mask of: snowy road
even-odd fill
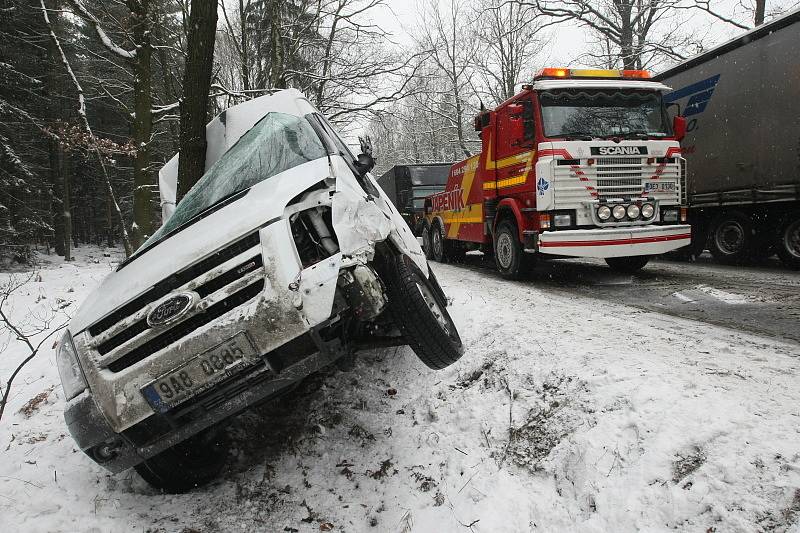
[[[653,260],[640,273],[629,275],[612,272],[602,260],[582,259],[547,261],[536,266],[528,282],[537,288],[562,293],[574,293],[615,303],[624,303],[635,307],[767,336],[786,341],[800,343],[800,272],[783,269],[777,260],[756,266],[728,266],[716,264],[707,253],[696,263],[661,260]],[[470,255],[463,266],[499,278],[492,261]]]
[[[365,353],[354,371],[323,376],[309,382],[301,395],[277,401],[239,419],[229,428],[233,444],[228,468],[217,482],[184,496],[165,496],[156,494],[132,472],[111,477],[75,449],[61,420],[61,393],[51,349],[41,355],[26,372],[14,394],[8,419],[0,422],[0,531],[146,531],[153,532],[278,531],[502,532],[553,531],[800,531],[800,346],[790,326],[743,326],[771,304],[784,306],[771,320],[797,324],[797,275],[785,271],[757,270],[750,291],[747,274],[708,265],[657,262],[639,277],[618,277],[595,265],[559,263],[545,279],[508,283],[480,265],[434,265],[467,348],[464,359],[445,371],[431,372],[407,348]],[[82,298],[109,266],[101,264],[52,266],[42,272],[42,281],[16,301],[18,310],[47,301]],[[724,311],[699,311],[710,298],[725,302],[734,321],[724,328]],[[27,415],[18,412],[24,403],[55,385],[45,401]],[[0,376],[6,377],[17,352],[9,347],[0,359]]]

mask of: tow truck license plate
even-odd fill
[[[235,373],[237,369],[251,359],[255,353],[252,343],[243,331],[150,383],[141,389],[143,395],[154,410],[160,413],[165,413],[185,401]]]
[[[675,182],[645,182],[645,192],[671,192],[676,190],[676,186]]]

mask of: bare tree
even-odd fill
[[[134,161],[133,228],[133,246],[138,247],[152,232],[152,214],[153,182],[150,147],[153,133],[151,60],[153,48],[152,43],[154,25],[153,20],[154,10],[150,0],[127,0],[123,2],[129,11],[129,24],[119,29],[119,33],[126,36],[131,43],[130,49],[126,49],[115,42],[98,16],[87,8],[82,0],[69,0],[76,14],[92,26],[102,46],[117,58],[126,62],[130,67],[133,79],[134,105],[132,116],[132,124],[133,138],[137,149]],[[104,19],[117,20],[111,13],[104,13]],[[119,3],[113,2],[114,7]]]
[[[717,19],[737,28],[745,30],[751,29],[764,23],[765,19],[773,17],[795,8],[800,5],[798,1],[773,0],[768,11],[766,0],[740,0],[735,4],[731,6],[718,1],[712,6],[712,0],[692,0],[688,4],[681,6],[685,9],[694,9],[702,11]]]
[[[68,322],[65,317],[60,323],[55,322],[63,314],[59,308],[52,309],[44,315],[30,314],[18,322],[9,315],[8,307],[13,295],[32,281],[37,273],[32,272],[24,278],[12,277],[4,284],[0,286],[0,325],[9,332],[11,341],[22,344],[25,348],[26,352],[21,362],[17,365],[0,390],[2,397],[0,401],[0,421],[7,405],[12,385],[15,379],[23,368],[39,353],[43,345],[55,334],[66,327]]]
[[[587,54],[602,62],[620,62],[624,69],[639,69],[653,66],[665,60],[683,60],[687,55],[686,50],[693,52],[699,51],[701,40],[684,31],[677,7],[682,0],[509,0],[510,2],[525,6],[534,6],[541,13],[551,18],[553,22],[574,22],[590,30],[597,37],[600,47],[613,47],[612,55],[606,57],[604,52]]]
[[[478,42],[469,30],[474,22],[474,15],[468,13],[464,0],[448,0],[441,2],[437,0],[430,0],[425,6],[422,25],[417,39],[419,46],[430,52],[431,60],[436,68],[435,74],[443,81],[443,87],[437,91],[441,97],[428,102],[420,100],[428,112],[438,116],[451,125],[455,133],[459,148],[465,157],[471,156],[472,152],[468,146],[465,131],[467,108],[467,95],[471,90],[470,79],[473,73],[474,59],[478,49]]]
[[[90,148],[96,155],[103,174],[107,195],[115,210],[120,220],[123,242],[127,255],[132,254],[132,248],[126,227],[124,217],[117,201],[99,144],[88,121],[84,92],[70,64],[58,38],[53,29],[44,0],[40,0],[42,13],[49,32],[49,37],[54,47],[57,51],[61,61],[77,93],[78,107],[77,111],[81,125],[89,137]],[[69,216],[69,206],[68,203],[65,207],[65,216]],[[67,249],[65,259],[69,261],[69,253]],[[67,201],[69,196],[65,195]]]
[[[485,90],[495,103],[501,103],[516,94],[516,86],[523,81],[522,77],[524,72],[532,73],[532,62],[544,45],[541,35],[547,25],[541,22],[539,15],[533,7],[507,2],[503,0],[482,0],[476,7],[478,24],[477,30],[481,45],[481,52],[475,59],[477,72],[483,80]]]

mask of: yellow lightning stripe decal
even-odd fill
[[[452,239],[457,238],[461,223],[483,222],[482,209],[482,203],[468,205],[467,202],[474,180],[479,163],[480,154],[467,159],[465,167],[465,172],[462,181],[462,202],[465,207],[458,211],[451,211],[443,214],[443,218],[446,223],[450,224],[448,230],[448,238]]]

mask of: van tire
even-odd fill
[[[615,271],[625,273],[634,273],[642,269],[649,262],[650,256],[645,255],[643,256],[617,257],[607,258],[605,260],[608,266]]]
[[[790,214],[779,228],[777,243],[777,252],[784,265],[793,269],[800,269],[800,211]]]
[[[528,271],[532,265],[533,259],[531,255],[524,252],[522,245],[519,241],[517,227],[511,220],[502,220],[498,225],[494,235],[494,258],[497,269],[502,276],[507,279],[517,280],[522,278]]]
[[[391,315],[401,331],[408,344],[423,363],[433,370],[442,369],[458,361],[463,354],[463,345],[455,325],[446,308],[447,302],[443,297],[444,293],[432,273],[426,278],[412,262],[404,254],[387,259],[385,284],[389,298],[389,308]]]
[[[755,240],[754,226],[752,220],[746,215],[740,211],[732,210],[717,216],[712,223],[709,238],[709,249],[716,260],[724,264],[741,264],[751,259]]]
[[[216,478],[226,463],[228,452],[228,442],[226,433],[221,429],[209,428],[133,467],[148,484],[166,493],[180,494],[206,484]]]

